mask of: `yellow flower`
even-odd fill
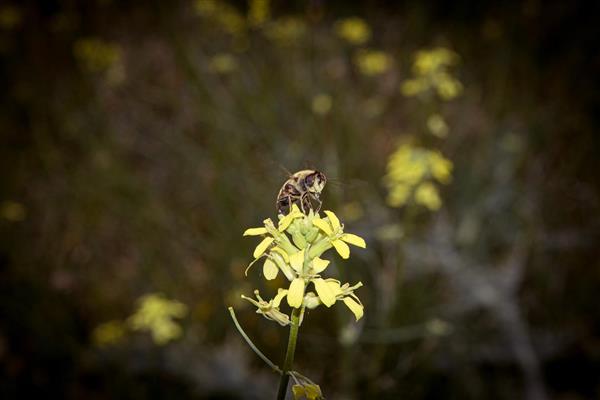
[[[248,21],[251,26],[258,26],[262,25],[269,19],[270,15],[270,9],[269,0],[251,0],[250,2],[248,14]]]
[[[442,184],[447,184],[451,181],[452,162],[444,157],[440,152],[417,147],[409,144],[403,144],[390,156],[387,167],[387,173],[383,180],[389,189],[387,203],[393,207],[401,207],[414,198],[415,203],[424,206],[431,210],[438,210],[441,206],[442,202],[437,189],[433,183],[436,181]]]
[[[180,326],[172,319],[184,317],[187,313],[187,306],[177,301],[169,300],[162,294],[151,294],[141,297],[138,301],[138,308],[134,314],[127,320],[133,330],[146,330],[151,332],[154,342],[160,345],[164,344],[181,336],[182,330]]]
[[[356,17],[349,18],[343,19],[336,23],[334,28],[337,35],[349,43],[355,45],[363,44],[369,40],[371,36],[371,30],[368,24],[363,19]]]
[[[9,5],[5,5],[0,8],[0,28],[7,30],[10,30],[16,27],[21,23],[22,17],[20,9],[16,7]]]
[[[437,189],[432,183],[428,182],[424,182],[417,187],[415,194],[415,200],[417,204],[421,204],[425,206],[431,210],[438,210],[441,206],[441,200],[438,193]]]
[[[416,52],[415,59],[413,66],[413,71],[418,75],[425,75],[430,74],[440,69],[456,64],[459,59],[458,54],[446,48],[440,47],[429,50],[423,50]]]
[[[283,46],[294,44],[302,38],[306,33],[306,24],[302,19],[295,17],[283,17],[285,18],[280,18],[269,23],[265,28],[264,33],[267,38]]]
[[[226,74],[230,73],[234,71],[238,68],[238,64],[236,59],[233,55],[226,53],[221,53],[212,57],[209,61],[209,68],[213,71],[219,74]]]
[[[246,28],[246,19],[239,13],[235,7],[222,1],[212,0],[197,0],[195,4],[196,13],[206,18],[214,21],[226,32],[233,35],[240,35]]]
[[[449,129],[447,124],[444,119],[441,115],[436,113],[429,116],[427,120],[427,126],[430,133],[437,137],[442,138],[447,137]]]
[[[327,94],[322,93],[315,96],[312,101],[312,110],[315,114],[320,115],[326,115],[331,110],[332,104],[332,100],[331,96]]]
[[[242,298],[248,301],[257,307],[256,313],[261,314],[268,319],[276,322],[283,326],[289,325],[290,321],[288,316],[280,311],[279,308],[281,301],[287,294],[287,290],[280,289],[274,299],[267,301],[263,300],[258,290],[253,291],[257,299],[257,300],[241,295]]]
[[[421,50],[416,53],[412,68],[413,73],[416,77],[404,81],[401,86],[400,90],[406,97],[416,96],[425,93],[429,93],[432,89],[443,100],[450,100],[460,95],[463,89],[461,82],[450,74],[449,68],[459,62],[459,55],[448,49],[441,47],[428,50]]]
[[[23,221],[26,217],[26,208],[20,203],[12,201],[5,201],[0,204],[0,217],[9,221],[14,222]]]
[[[292,390],[293,395],[295,400],[305,399],[310,400],[316,400],[323,399],[322,392],[319,385],[315,384],[303,383],[305,384],[297,384],[293,385]]]
[[[324,278],[321,274],[328,268],[330,261],[321,258],[322,254],[333,247],[343,259],[349,258],[350,253],[349,244],[362,248],[367,247],[364,239],[354,234],[344,232],[344,227],[335,213],[327,210],[324,217],[311,210],[307,216],[294,204],[288,216],[281,216],[277,228],[270,219],[265,219],[263,227],[251,228],[244,231],[244,236],[262,236],[263,238],[254,250],[254,261],[249,265],[247,271],[258,259],[265,258],[262,271],[265,279],[273,281],[281,270],[290,283],[288,287],[280,289],[275,299],[268,302],[260,298],[256,301],[246,298],[258,307],[258,312],[267,318],[281,323],[288,322],[279,315],[279,305],[283,297],[286,297],[288,306],[295,308],[306,307],[315,308],[322,304],[329,308],[340,299],[353,313],[357,320],[362,317],[363,306],[353,292],[363,284],[359,283],[351,287],[348,283],[341,285],[338,280]],[[314,292],[309,290],[314,287]]]
[[[379,75],[388,71],[392,63],[392,59],[390,55],[382,51],[374,50],[361,50],[356,53],[354,60],[355,63],[361,73],[367,76],[372,76]]]
[[[92,335],[94,341],[96,345],[101,346],[106,346],[118,343],[122,340],[126,333],[126,328],[122,322],[118,320],[114,320],[101,324],[95,328]]]

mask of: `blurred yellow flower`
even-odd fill
[[[132,316],[128,318],[128,322],[132,330],[145,330],[150,332],[155,343],[159,345],[163,345],[171,341],[180,337],[182,333],[182,329],[179,324],[174,321],[175,318],[182,318],[187,314],[188,310],[187,306],[180,302],[168,299],[162,294],[155,293],[141,297],[138,301],[138,307],[136,311]]]
[[[203,17],[213,21],[218,25],[226,32],[233,35],[238,35],[244,32],[246,28],[246,19],[239,13],[235,7],[223,1],[211,0],[197,0],[195,3],[196,12]]]
[[[326,115],[331,110],[332,104],[332,99],[330,95],[324,93],[320,93],[313,98],[312,103],[312,110],[315,114],[322,115]]]
[[[446,48],[440,47],[427,50],[421,50],[416,53],[412,68],[413,73],[415,77],[404,81],[401,85],[400,91],[407,97],[415,96],[433,90],[437,93],[442,100],[450,100],[458,96],[462,93],[463,87],[460,81],[450,74],[449,67],[456,65],[460,59],[456,53]]]
[[[238,68],[238,63],[236,58],[232,55],[228,53],[221,53],[217,54],[210,58],[209,63],[209,68],[214,72],[221,74],[226,74],[230,73],[234,71]]]
[[[381,74],[388,71],[392,63],[392,59],[390,55],[385,52],[376,50],[360,50],[355,54],[354,61],[355,63],[361,73],[367,76],[372,76]]]
[[[443,117],[439,114],[436,113],[429,116],[427,120],[427,127],[430,133],[435,136],[440,138],[444,138],[448,135],[449,129],[447,124]]]
[[[248,15],[248,22],[250,26],[258,27],[264,24],[270,17],[270,4],[269,0],[250,0]]]
[[[110,84],[117,84],[122,82],[125,78],[125,72],[122,60],[122,52],[121,47],[117,44],[93,37],[78,39],[74,44],[73,52],[75,57],[83,68],[91,73],[104,74]]]
[[[20,203],[12,201],[5,201],[0,204],[0,217],[8,221],[12,222],[16,222],[24,220],[26,216],[26,208]]]
[[[371,30],[368,24],[363,19],[356,17],[352,17],[343,19],[336,22],[334,28],[336,35],[351,44],[358,45],[363,44],[369,40],[371,36]]]
[[[441,206],[442,202],[434,182],[445,184],[451,181],[452,162],[444,157],[439,152],[413,146],[409,144],[403,144],[398,147],[388,160],[387,173],[384,178],[384,182],[388,189],[387,203],[393,207],[401,207],[413,199],[416,204],[422,205],[431,210],[438,210]]]
[[[420,78],[410,79],[404,81],[401,86],[401,93],[408,97],[411,97],[426,91],[429,89],[430,85],[426,79]]]
[[[10,30],[16,27],[20,24],[22,19],[21,12],[18,8],[10,5],[5,5],[0,8],[0,29]]]
[[[415,202],[424,206],[431,210],[438,210],[441,206],[441,200],[438,192],[436,187],[430,182],[424,182],[419,185],[416,189],[415,194]]]
[[[92,339],[95,344],[102,347],[115,344],[121,341],[124,337],[126,333],[126,328],[122,322],[118,320],[113,320],[99,325],[95,328],[92,334]]]
[[[98,38],[89,37],[77,40],[74,45],[74,53],[77,59],[92,72],[102,72],[108,69],[121,60],[121,50],[119,46],[113,43],[108,42]]]
[[[416,53],[413,65],[413,70],[415,74],[420,76],[427,75],[456,64],[459,59],[458,54],[446,48],[440,47],[429,50],[421,50]]]
[[[295,43],[303,37],[306,33],[306,24],[302,19],[295,17],[283,17],[270,22],[265,28],[264,32],[266,37],[271,40],[276,42],[281,45],[290,45]]]
[[[198,0],[195,2],[195,6],[196,12],[200,15],[205,16],[209,16],[214,15],[217,11],[218,7],[218,3],[217,0]]]
[[[450,75],[446,73],[440,73],[432,77],[434,85],[440,97],[445,100],[449,100],[454,98],[461,94],[463,89],[462,83]]]

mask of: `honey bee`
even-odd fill
[[[311,208],[318,212],[322,203],[319,198],[327,181],[326,177],[322,172],[314,170],[301,170],[291,175],[281,188],[277,196],[276,205],[277,212],[284,215],[288,214],[293,204],[297,204],[304,214],[308,213]],[[316,203],[316,210],[312,203]]]

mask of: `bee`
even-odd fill
[[[305,215],[311,209],[318,212],[322,203],[319,198],[327,181],[326,177],[322,172],[315,170],[301,170],[291,175],[281,188],[278,194],[276,202],[276,207],[278,214],[287,215],[293,204],[297,204]],[[313,203],[317,206],[315,210]]]

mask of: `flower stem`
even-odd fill
[[[291,319],[290,333],[283,367],[278,390],[277,400],[284,400],[286,396],[289,379],[289,375],[288,373],[292,367],[295,351],[298,333],[300,317],[302,312],[302,308],[294,308],[292,312]]]
[[[234,311],[232,307],[228,307],[231,317],[236,327],[240,333],[247,343],[256,354],[275,371],[282,374],[281,369],[277,366],[262,353],[250,339],[242,328],[237,319]]]

